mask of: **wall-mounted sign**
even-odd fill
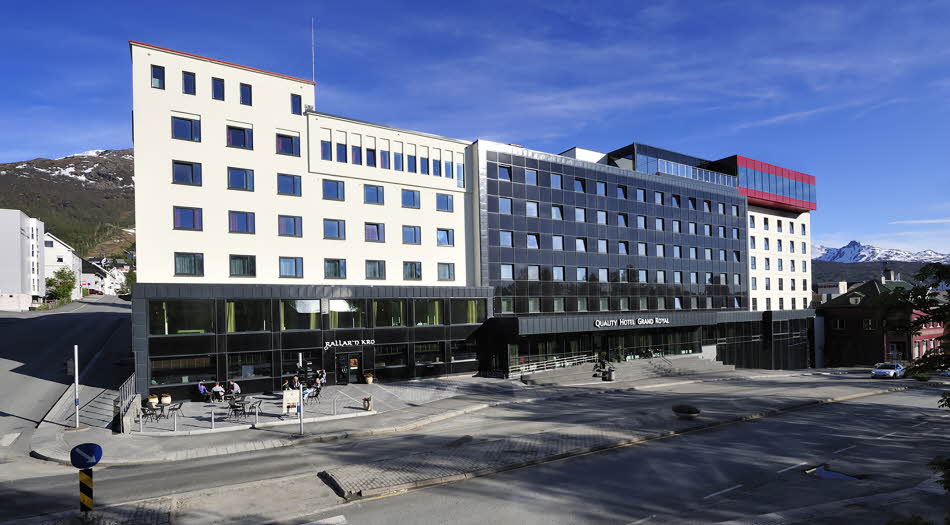
[[[354,346],[375,345],[375,339],[370,339],[364,340],[361,339],[357,340],[347,340],[325,341],[325,349],[328,349],[336,347],[347,347]]]
[[[670,318],[664,317],[632,317],[628,318],[600,319],[594,319],[594,326],[597,328],[606,328],[631,326],[654,325],[659,325],[670,324]]]

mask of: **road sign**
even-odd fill
[[[80,490],[80,512],[88,512],[93,510],[94,503],[93,488],[93,472],[91,468],[79,470]]]
[[[85,443],[76,446],[71,450],[70,455],[71,462],[74,467],[80,469],[88,469],[96,465],[102,459],[102,448],[97,444],[89,443]]]

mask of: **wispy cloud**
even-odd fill
[[[910,224],[950,224],[950,218],[942,218],[938,219],[926,219],[908,220],[904,220],[894,221],[888,222],[889,225]]]
[[[739,130],[780,124],[793,121],[804,120],[820,114],[842,110],[864,104],[866,102],[850,102],[846,103],[828,105],[806,110],[786,113],[760,120],[736,124],[734,128]]]

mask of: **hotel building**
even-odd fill
[[[575,148],[557,155],[484,140],[470,142],[315,112],[314,86],[308,81],[132,41],[138,279],[132,298],[137,391],[193,391],[198,381],[240,380],[245,391],[272,390],[295,371],[299,352],[315,367],[328,370],[330,383],[357,382],[369,373],[382,380],[457,373],[512,374],[533,363],[575,356],[607,355],[612,359],[634,359],[665,354],[698,353],[744,367],[797,368],[811,364],[813,311],[808,308],[809,211],[815,209],[814,177],[739,156],[710,161],[635,143],[606,154]]]

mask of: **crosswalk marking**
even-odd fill
[[[340,515],[327,518],[306,524],[307,525],[346,525],[347,521],[344,515]]]
[[[0,438],[0,447],[5,447],[10,445],[18,438],[21,433],[17,432],[15,433],[9,433],[5,435]]]

